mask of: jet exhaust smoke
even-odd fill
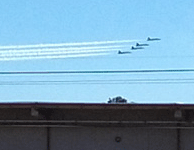
[[[88,53],[84,54],[77,54],[69,55],[63,54],[57,55],[59,54],[55,55],[43,55],[39,56],[35,55],[30,55],[15,57],[2,57],[1,55],[0,60],[1,61],[12,61],[25,60],[40,59],[54,59],[67,58],[71,58],[86,57],[95,56],[108,55],[108,53]]]
[[[141,40],[116,40],[114,41],[100,41],[88,42],[72,43],[67,43],[51,44],[42,44],[26,45],[17,45],[13,46],[15,45],[11,46],[0,46],[0,49],[17,49],[32,48],[40,48],[53,47],[57,47],[72,46],[86,46],[93,45],[114,44],[128,43],[137,42]]]
[[[115,48],[119,48],[126,47],[126,45],[120,46],[122,45],[115,45],[113,46],[101,46],[85,47],[76,47],[60,48],[46,48],[30,49],[18,49],[2,50],[1,49],[0,54],[5,53],[20,53],[35,52],[44,52],[59,51],[72,51],[91,50],[106,49]]]
[[[50,44],[46,44],[26,45],[6,46],[0,46],[0,61],[11,60],[32,59],[36,59],[55,58],[59,58],[78,57],[82,57],[95,56],[109,54],[104,52],[116,51],[120,50],[120,49],[128,47],[128,43],[140,41],[138,40],[116,40],[114,41],[100,41],[90,42],[72,43],[68,43]]]
[[[15,51],[17,50],[4,52],[2,54],[0,51],[0,58],[7,57],[18,57],[16,58],[20,57],[31,56],[35,56],[39,57],[43,55],[45,56],[48,55],[60,55],[67,54],[65,55],[74,54],[89,53],[94,53],[113,51],[117,51],[120,49],[102,49],[86,50],[80,50],[82,51],[78,50],[70,51],[62,50],[48,51],[44,51],[44,48],[43,50],[35,51],[21,51],[23,52],[19,51]]]

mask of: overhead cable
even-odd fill
[[[148,70],[104,70],[88,71],[2,71],[1,70],[0,75],[15,75],[13,74],[28,75],[28,74],[30,75],[48,74],[121,74],[128,73],[126,74],[135,73],[185,73],[194,72],[194,69],[150,69]]]

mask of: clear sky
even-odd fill
[[[30,71],[89,70],[128,70],[151,69],[186,69],[194,68],[194,0],[159,0],[155,1],[151,0],[61,0],[35,0],[31,1],[27,0],[0,0],[0,46],[45,44],[70,43],[82,42],[105,41],[130,40],[136,40],[142,43],[147,43],[151,45],[142,50],[135,51],[131,54],[121,55],[117,54],[118,50],[112,51],[102,56],[96,56],[52,59],[53,58],[0,61],[0,71]],[[1,102],[14,102],[18,101],[33,102],[68,102],[103,103],[107,101],[109,97],[122,96],[129,101],[133,101],[137,103],[172,103],[176,102],[193,103],[194,92],[193,73],[158,73],[134,74],[81,74],[71,75],[0,75],[0,98]],[[70,84],[26,85],[5,85],[4,81],[14,83],[26,81],[71,81]],[[131,82],[127,84],[127,81],[142,80],[165,80],[163,79],[172,81],[176,79],[183,81],[191,79],[189,83],[178,83],[174,84],[166,83],[137,83],[133,84]],[[131,42],[127,44],[120,44],[126,48],[120,50],[129,51],[131,46],[136,44],[136,42]],[[148,36],[161,38],[161,41],[151,42],[146,41]],[[112,80],[119,80],[119,84],[100,84]],[[86,81],[86,84],[72,84],[76,81]],[[89,83],[88,80],[102,81],[97,84]],[[121,84],[121,80],[124,80],[124,84]],[[29,49],[22,49],[27,51]]]

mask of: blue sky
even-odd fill
[[[194,46],[193,42],[194,32],[194,12],[193,8],[194,4],[193,0],[169,0],[154,1],[150,0],[139,0],[135,1],[129,0],[98,0],[100,1],[92,0],[54,0],[56,1],[36,0],[31,1],[23,0],[0,0],[0,46],[22,45],[45,44],[103,41],[126,40],[138,40],[143,43],[148,36],[153,37],[159,37],[163,40],[159,42],[149,42],[150,46],[146,49],[134,52],[129,55],[118,55],[116,50],[104,56],[98,56],[71,58],[55,59],[41,59],[6,61],[0,61],[0,71],[36,71],[59,70],[111,70],[166,69],[189,68],[194,68]],[[171,103],[178,102],[193,103],[193,92],[194,84],[189,83],[185,84],[78,84],[48,85],[0,85],[1,102],[23,101],[28,102],[32,102],[36,101],[41,102],[72,102],[99,103],[106,102],[109,97],[122,96],[131,101],[139,103]],[[1,75],[1,81],[31,81],[38,80],[45,81],[66,80],[70,81],[74,80],[96,80],[153,79],[177,79],[194,78],[193,73],[162,73],[160,74],[134,74],[100,75],[38,75],[34,76],[28,75]],[[130,44],[123,50],[129,50],[136,42]]]

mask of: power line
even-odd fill
[[[167,78],[161,79],[163,78],[156,79],[158,78],[154,79],[152,79],[138,78],[140,79],[136,78],[134,79],[115,79],[117,80],[113,79],[105,79],[99,80],[101,79],[95,80],[94,79],[88,80],[44,80],[40,81],[42,80],[36,81],[38,80],[32,81],[33,80],[27,81],[0,81],[1,82],[44,82],[42,83],[46,82],[44,83],[49,82],[53,83],[56,82],[66,82],[64,83],[73,82],[123,82],[127,81],[142,82],[153,82],[158,81],[162,82],[171,81],[194,81],[194,78]]]
[[[61,85],[78,84],[82,84],[80,85],[87,84],[123,84],[121,85],[126,84],[193,84],[194,82],[194,78],[188,78],[184,79],[132,79],[114,80],[73,80],[49,81],[0,81],[0,85]]]
[[[102,71],[104,70],[92,71],[20,71],[10,72],[12,71],[6,72],[0,72],[0,75],[12,75],[16,74],[25,75],[26,73],[26,75],[30,74],[28,75],[34,74],[32,75],[38,74],[36,75],[41,74],[113,74],[126,73],[130,74],[128,73],[179,73],[194,72],[194,69],[154,69],[156,70],[150,69],[152,70],[111,70],[105,71],[107,70]]]
[[[76,85],[74,84],[79,85],[129,85],[140,84],[138,85],[143,84],[147,84],[145,85],[152,84],[164,84],[162,85],[169,84],[167,85],[172,84],[194,84],[194,82],[124,82],[122,83],[46,83],[48,84],[42,83],[24,83],[26,84],[22,83],[0,83],[0,85],[8,85],[12,86],[17,85]]]

